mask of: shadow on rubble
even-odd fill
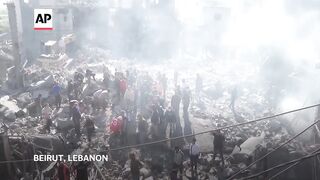
[[[191,126],[191,123],[189,119],[189,114],[188,112],[184,112],[183,114],[184,124],[184,134],[185,136],[193,134]],[[187,137],[186,140],[188,143],[191,143],[192,139],[192,137]]]

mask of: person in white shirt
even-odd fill
[[[196,172],[197,174],[197,167],[198,159],[200,154],[200,150],[198,145],[196,144],[196,140],[197,139],[193,138],[192,143],[190,146],[189,154],[190,153],[191,169],[192,173]]]

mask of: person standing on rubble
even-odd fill
[[[173,110],[174,111],[176,116],[176,120],[178,121],[180,120],[179,116],[180,104],[181,100],[180,89],[178,86],[177,88],[174,95],[172,97],[171,102],[171,106]]]
[[[55,105],[58,110],[61,106],[62,97],[61,96],[61,87],[58,82],[55,82],[53,88],[52,86],[51,94],[54,96],[55,100]]]
[[[139,160],[137,159],[135,154],[134,153],[130,153],[129,155],[130,161],[130,168],[132,179],[133,180],[139,180],[140,178],[140,170],[143,166],[143,163]]]
[[[91,81],[91,77],[94,81],[96,81],[95,77],[95,73],[92,73],[94,72],[89,69],[87,69],[85,75],[87,79],[89,85]]]
[[[145,120],[141,114],[139,114],[137,115],[138,123],[138,127],[139,139],[139,143],[141,144],[145,143],[145,142],[147,138],[148,130],[148,126],[149,126],[147,121]]]
[[[197,166],[200,153],[200,151],[199,147],[196,143],[196,139],[194,138],[193,137],[192,144],[190,146],[189,152],[190,156],[191,168],[192,175],[197,174]]]
[[[70,102],[73,98],[73,95],[72,95],[74,91],[74,84],[72,80],[69,80],[67,86],[67,95]]]
[[[175,147],[174,156],[174,165],[173,163],[174,168],[177,168],[178,169],[177,173],[179,170],[179,177],[181,178],[178,178],[182,180],[183,172],[183,162],[184,154],[181,149],[177,146]]]
[[[41,119],[42,112],[41,114],[42,108],[42,94],[39,94],[38,96],[34,101],[36,116],[36,118]]]
[[[49,134],[50,132],[50,128],[52,124],[52,109],[50,107],[48,103],[47,102],[42,110],[42,117],[45,121],[45,125],[44,128]]]
[[[176,128],[176,123],[177,123],[175,114],[171,107],[168,107],[168,108],[165,113],[165,123],[168,124],[169,124],[169,137],[172,137],[174,132]],[[164,129],[166,133],[167,126],[166,124],[164,128]]]
[[[221,160],[222,164],[222,168],[224,166],[224,162],[223,151],[224,147],[225,137],[221,132],[222,131],[218,130],[212,133],[214,137],[213,146],[214,144],[214,150],[213,159],[214,161],[216,156],[219,152]]]
[[[86,120],[84,126],[85,130],[86,128],[88,142],[91,143],[91,138],[95,130],[95,127],[94,122],[90,116],[86,116]]]
[[[81,136],[80,125],[81,114],[78,106],[78,103],[74,103],[72,110],[72,119],[74,124],[75,130],[75,132],[78,138]]]

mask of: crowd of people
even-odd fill
[[[194,87],[190,87],[190,83],[183,79],[179,79],[179,73],[175,71],[172,83],[165,74],[159,73],[153,76],[148,73],[131,68],[125,71],[118,70],[112,71],[106,67],[102,71],[102,79],[97,78],[95,74],[101,74],[99,71],[77,69],[71,78],[64,80],[68,82],[56,80],[48,91],[51,102],[40,94],[34,99],[35,117],[43,121],[44,133],[55,133],[51,130],[61,131],[69,137],[76,139],[76,144],[87,142],[90,148],[94,148],[97,139],[95,135],[96,131],[103,131],[106,138],[105,144],[108,148],[111,161],[118,161],[122,167],[130,161],[130,175],[120,174],[123,179],[137,179],[145,175],[140,172],[141,167],[149,167],[153,177],[165,172],[172,180],[181,179],[186,176],[187,172],[185,161],[188,161],[192,178],[197,178],[199,171],[199,164],[203,164],[201,160],[201,148],[197,142],[198,137],[194,136],[190,139],[186,138],[170,139],[185,135],[192,135],[192,118],[188,119],[190,106],[202,101],[203,81],[199,74],[195,75]],[[269,131],[273,127],[257,124],[257,128],[253,131],[245,131],[235,134],[229,130],[225,131],[212,131],[213,141],[212,157],[213,161],[210,167],[216,167],[218,180],[226,177],[225,170],[226,164],[231,159],[224,156],[231,151],[226,152],[226,144],[231,147],[239,146],[243,141],[232,142],[226,135],[241,136],[240,139],[247,139],[252,136],[256,137],[261,135],[263,131]],[[68,109],[69,118],[73,125],[71,130],[63,130],[55,126],[56,114],[61,109]],[[63,170],[65,178],[58,179],[68,179],[75,171],[87,171],[90,163],[86,164],[84,169],[77,170],[77,165],[68,166],[66,162],[59,162],[57,166],[57,176],[62,169],[69,168],[68,170]],[[234,87],[230,94],[230,111],[237,117],[235,105],[238,96],[237,87]],[[95,117],[101,113],[106,115],[102,122]],[[221,122],[215,122],[224,126],[229,122],[220,117]],[[88,175],[81,175],[80,179],[86,179]],[[259,152],[265,152],[266,148],[262,148]],[[160,141],[151,145],[147,143]],[[147,162],[150,157],[152,162]],[[260,167],[265,170],[265,165]],[[275,130],[278,134],[281,130]],[[119,148],[119,151],[111,151]],[[80,147],[75,144],[74,148]],[[164,153],[166,157],[162,157]]]
[[[123,72],[117,70],[112,74],[108,68],[104,68],[103,73],[103,79],[98,81],[95,77],[96,73],[89,69],[83,70],[77,69],[72,78],[66,79],[66,82],[55,80],[50,90],[48,90],[49,98],[45,98],[40,94],[34,100],[35,117],[42,121],[44,133],[52,133],[52,128],[65,134],[73,134],[75,139],[82,141],[82,134],[86,134],[86,140],[90,145],[96,129],[95,115],[100,112],[109,112],[108,117],[105,121],[105,131],[110,137],[108,143],[111,148],[115,148],[129,145],[140,144],[183,135],[181,131],[180,104],[182,104],[183,115],[185,125],[190,125],[188,117],[188,113],[191,100],[191,90],[183,79],[181,85],[175,81],[174,94],[170,97],[168,94],[168,80],[165,74],[158,73],[156,77],[153,77],[146,72],[139,72],[134,69],[127,70]],[[58,111],[67,107],[69,113],[70,119],[73,123],[73,128],[70,132],[56,127],[54,122]],[[181,150],[185,142],[170,142],[169,148],[176,149],[177,157],[175,157],[174,169],[178,168],[182,177],[182,164],[184,156]],[[196,87],[196,93],[198,97],[202,87],[202,79],[197,74]],[[90,93],[84,94],[84,89],[93,86],[98,87],[94,92]],[[191,158],[196,167],[196,158]],[[130,159],[133,160],[135,155],[130,155]],[[175,72],[176,80],[178,75]],[[133,172],[132,177],[136,176]],[[65,165],[62,161],[60,164]],[[66,87],[62,86],[66,83]],[[193,155],[195,150],[192,150]]]

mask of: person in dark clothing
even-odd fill
[[[179,108],[180,110],[181,97],[179,87],[175,92],[175,93],[172,97],[171,102],[171,106],[176,115],[176,119],[179,120]]]
[[[140,178],[140,167],[141,169],[143,165],[142,162],[137,159],[135,154],[134,153],[130,153],[129,158],[130,156],[130,168],[132,179],[133,180],[139,180]]]
[[[88,169],[89,163],[84,161],[80,161],[78,165],[76,167],[76,172],[77,172],[76,176],[76,180],[88,180]]]
[[[190,103],[190,92],[189,88],[186,88],[183,92],[182,101],[183,107],[183,111],[184,115],[188,114],[188,110]]]
[[[155,124],[153,125],[158,125],[160,121],[160,116],[156,106],[154,104],[152,108],[153,109],[151,119],[151,123]]]
[[[59,162],[58,165],[57,178],[60,180],[70,180],[70,170],[66,163],[62,162]]]
[[[220,154],[220,156],[222,162],[222,166],[224,166],[224,162],[223,151],[224,147],[225,137],[220,131],[221,130],[218,130],[213,132],[214,140],[213,144],[214,146],[214,150],[213,161],[218,153]]]
[[[197,139],[193,138],[192,143],[190,146],[189,152],[190,158],[191,168],[192,176],[194,177],[195,174],[197,174],[197,166],[200,153],[200,149],[198,145],[196,144],[196,140]]]
[[[86,129],[88,142],[91,142],[91,138],[95,130],[95,128],[94,121],[88,116],[86,116],[86,120],[84,125],[85,129]]]
[[[61,106],[62,97],[61,96],[61,86],[56,82],[55,82],[53,87],[52,88],[51,92],[52,94],[55,98],[55,105],[57,109],[58,107],[58,110]]]
[[[85,74],[89,84],[90,84],[91,80],[91,78],[95,81],[96,81],[95,76],[96,75],[92,72],[94,71],[92,71],[88,69],[87,69]]]
[[[77,137],[80,137],[81,136],[80,125],[81,114],[79,110],[78,104],[76,102],[73,106],[72,111],[72,119],[74,124],[76,135],[77,133]]]
[[[165,121],[168,125],[169,123],[169,136],[172,137],[174,131],[175,131],[177,121],[176,123],[176,117],[174,111],[170,108],[172,107],[168,107],[168,108],[165,113]],[[165,128],[166,130],[166,127]]]
[[[84,77],[82,73],[78,72],[76,72],[74,76],[74,91],[75,97],[77,100],[80,96],[82,92],[82,86],[84,79]]]
[[[238,97],[238,89],[236,85],[234,88],[233,86],[233,88],[230,93],[231,93],[230,101],[230,105],[229,106],[235,117],[236,115],[235,104]]]
[[[146,139],[147,139],[148,127],[149,126],[147,121],[143,118],[141,114],[139,114],[137,115],[138,123],[138,127],[139,139],[139,143],[145,143]]]

